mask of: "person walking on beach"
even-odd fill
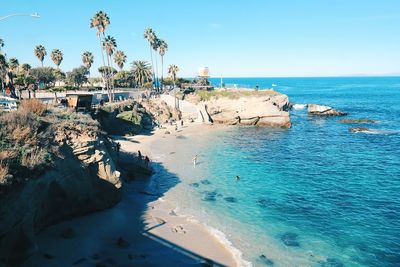
[[[120,149],[121,147],[121,145],[118,141],[116,144],[116,151],[119,156]]]
[[[192,160],[193,161],[193,165],[196,166],[197,162],[197,155],[195,155]]]

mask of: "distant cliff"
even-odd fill
[[[202,121],[207,123],[209,122],[233,125],[250,125],[265,126],[285,128],[290,128],[291,124],[289,114],[287,111],[289,108],[289,100],[287,96],[271,90],[256,91],[252,90],[222,90],[212,91],[199,91],[193,94],[188,95],[184,98],[193,104],[197,105]]]
[[[32,112],[32,107],[22,108],[16,112],[0,116],[0,160],[2,172],[0,178],[0,262],[12,266],[18,266],[25,258],[38,249],[35,242],[35,234],[39,231],[52,224],[64,219],[113,206],[120,200],[121,194],[120,189],[121,185],[120,172],[116,170],[116,166],[111,155],[107,139],[101,133],[96,122],[88,116],[64,111],[52,111]]]

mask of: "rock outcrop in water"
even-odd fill
[[[347,113],[339,111],[336,110],[331,107],[322,105],[312,104],[308,104],[308,112],[310,115],[325,116],[343,116],[347,115]]]
[[[353,133],[368,132],[370,131],[370,129],[365,127],[357,127],[355,128],[351,128],[350,127],[349,132]]]
[[[28,256],[38,250],[35,240],[35,234],[46,227],[57,222],[74,216],[81,215],[113,206],[120,200],[121,194],[120,190],[121,184],[120,173],[117,169],[110,152],[108,142],[101,134],[93,120],[87,116],[65,113],[36,118],[44,122],[35,135],[39,137],[46,134],[46,138],[57,150],[54,155],[51,166],[40,172],[33,171],[22,179],[17,179],[18,173],[14,174],[13,182],[0,184],[0,266],[3,263],[12,266],[17,266]]]
[[[232,91],[217,90],[210,92],[197,92],[196,94],[186,97],[187,100],[197,105],[203,122],[210,123],[215,123],[231,125],[250,125],[265,126],[285,128],[290,128],[291,124],[289,114],[287,111],[289,108],[289,101],[287,96],[271,90],[261,91],[242,90]]]
[[[357,124],[372,124],[376,123],[376,121],[369,119],[343,119],[338,121],[342,123]]]

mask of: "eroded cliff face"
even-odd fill
[[[289,114],[287,111],[289,107],[289,101],[288,96],[271,91],[270,93],[264,93],[252,92],[251,94],[243,95],[239,95],[235,97],[213,97],[205,101],[197,101],[197,105],[199,109],[204,122],[210,122],[233,125],[251,125],[275,127],[286,128],[290,128],[291,124]]]
[[[55,141],[59,146],[59,151],[53,162],[53,166],[45,171],[39,176],[31,179],[22,184],[14,185],[0,195],[0,262],[12,266],[17,266],[27,257],[39,249],[35,242],[35,234],[46,227],[57,222],[74,216],[81,215],[113,206],[120,200],[121,194],[120,190],[121,184],[120,173],[117,169],[109,151],[106,138],[95,132],[89,132],[80,125],[64,125],[64,127],[59,127],[54,134]]]

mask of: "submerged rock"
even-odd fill
[[[344,123],[376,123],[376,121],[368,119],[361,118],[359,119],[345,119],[339,120],[339,122]]]
[[[308,114],[312,115],[323,116],[343,116],[347,115],[347,113],[339,111],[336,110],[331,107],[322,105],[312,104],[308,104]]]
[[[342,267],[345,265],[337,259],[335,258],[327,258],[326,261],[322,262],[320,262],[320,266],[323,267]]]
[[[351,128],[350,127],[349,132],[353,133],[366,132],[370,131],[370,129],[365,127],[357,127],[355,128]]]
[[[265,208],[266,207],[272,206],[273,204],[273,203],[270,199],[264,198],[260,198],[257,200],[257,204],[261,207]]]
[[[236,203],[239,201],[234,197],[225,197],[224,200],[231,203]]]
[[[283,243],[287,246],[295,247],[299,247],[300,245],[300,244],[297,239],[298,239],[298,235],[296,233],[290,232],[285,232],[280,238]]]
[[[118,238],[116,243],[119,248],[125,248],[129,247],[130,244],[126,240],[121,237]]]
[[[198,183],[192,183],[188,185],[195,188],[197,188],[201,185]]]
[[[264,264],[268,266],[272,266],[274,265],[274,261],[270,259],[263,254],[259,256],[259,260]]]
[[[203,196],[202,199],[204,201],[209,201],[213,202],[217,200],[216,198],[217,196],[217,192],[215,191],[205,191]]]
[[[209,181],[210,180],[204,179],[200,181],[201,183],[201,184],[205,185],[209,185],[212,183]]]

